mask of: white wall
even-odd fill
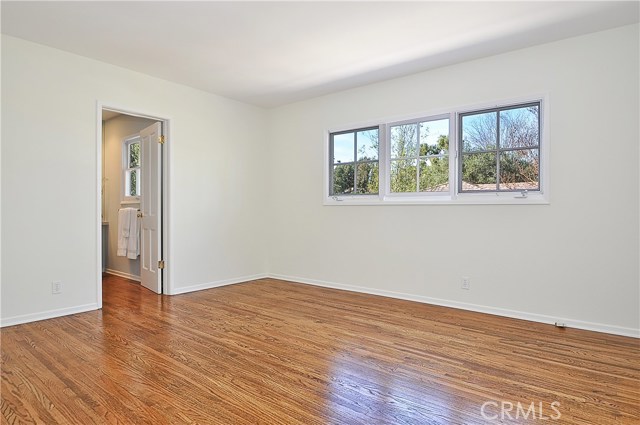
[[[639,336],[639,138],[638,25],[580,37],[452,66],[278,108],[269,113],[272,174],[270,187],[271,211],[269,263],[272,275],[308,282],[417,299],[545,321],[561,319],[571,325]],[[322,206],[324,132],[355,123],[540,94],[549,93],[551,153],[551,205],[482,206]],[[460,277],[471,277],[471,291],[460,290]]]
[[[136,134],[156,121],[128,115],[119,115],[103,123],[104,131],[103,162],[104,166],[103,177],[104,181],[103,202],[105,206],[103,221],[108,223],[107,263],[106,270],[125,277],[140,278],[140,258],[132,259],[117,256],[118,226],[118,209],[128,207],[140,208],[140,203],[121,205],[123,189],[123,139]]]
[[[570,325],[628,334],[639,334],[639,228],[638,29],[636,25],[469,62],[265,111],[145,75],[9,37],[2,36],[2,325],[95,307],[97,260],[97,143],[96,100],[172,120],[169,145],[171,206],[169,274],[173,294],[264,274],[387,294],[542,320],[564,319]],[[359,122],[543,93],[549,94],[551,137],[551,205],[518,206],[322,206],[324,131]],[[63,280],[64,294],[51,296],[50,281]],[[461,276],[471,277],[471,291],[459,290]]]
[[[266,172],[263,158],[266,148],[264,136],[265,114],[263,110],[183,86],[11,37],[2,36],[2,261],[1,316],[3,325],[95,308],[98,265],[97,218],[100,214],[97,192],[98,156],[100,148],[96,140],[99,131],[96,109],[97,102],[170,119],[170,251],[167,261],[171,290],[177,292],[264,273],[266,269],[264,247],[264,216],[254,212],[262,210],[266,196],[258,182],[263,180]],[[63,281],[63,295],[51,295],[50,283],[55,280]]]

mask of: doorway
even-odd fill
[[[99,177],[99,253],[98,305],[102,306],[102,274],[117,276],[137,282],[151,291],[160,294],[167,292],[167,280],[165,270],[165,260],[167,237],[166,217],[167,205],[166,181],[167,161],[168,120],[157,117],[99,105],[98,111],[100,152]]]

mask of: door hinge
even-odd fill
[[[158,137],[158,143],[160,144],[164,144],[165,142],[165,137],[166,136],[162,135]]]
[[[165,267],[165,262],[164,260],[160,260],[159,262],[158,260],[158,269],[164,269]]]

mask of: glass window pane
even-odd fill
[[[449,145],[449,119],[441,119],[443,120],[438,120],[419,123],[420,129],[420,156],[433,155],[443,155],[448,153]]]
[[[357,171],[356,180],[357,178],[356,190],[358,194],[377,194],[379,189],[379,169],[378,162],[367,162],[357,164]]]
[[[493,191],[497,190],[497,185],[496,176],[497,172],[496,153],[478,153],[474,154],[463,154],[462,161],[462,191],[477,190],[484,190]]]
[[[416,192],[417,190],[417,161],[415,160],[399,160],[391,161],[391,192],[397,193]]]
[[[490,150],[495,150],[497,145],[497,112],[489,112],[487,113],[481,113],[463,116],[461,121],[462,129],[462,148],[463,152],[483,151]]]
[[[406,124],[402,125],[392,126],[390,130],[391,148],[391,157],[396,158],[417,157],[417,124]]]
[[[535,147],[539,145],[539,124],[538,116],[539,110],[538,105],[524,107],[511,109],[500,111],[500,148],[530,147]]]
[[[135,169],[136,170],[130,170],[128,173],[130,174],[129,183],[129,196],[139,196],[139,183],[138,174],[139,170]]]
[[[449,156],[443,156],[441,157],[433,157],[422,159],[420,161],[420,165],[419,190],[422,192],[449,192]]]
[[[354,162],[354,142],[355,140],[354,133],[346,133],[344,134],[339,134],[333,135],[333,160],[334,164],[341,163],[350,162]]]
[[[500,155],[500,190],[539,190],[539,149],[527,149],[525,150],[519,150],[503,152]]]
[[[140,144],[139,142],[137,143],[133,143],[129,144],[129,168],[139,167],[140,165]]]
[[[131,185],[130,181],[131,179],[130,175],[131,171],[127,170],[126,172],[125,170],[125,181],[124,186],[125,196],[131,196],[130,193],[130,189]]]
[[[333,169],[333,195],[349,194],[353,193],[354,183],[354,164],[348,164],[346,165],[335,165]]]
[[[372,130],[361,131],[356,134],[357,140],[357,157],[358,161],[363,160],[378,160],[378,129],[370,129]]]

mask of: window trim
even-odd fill
[[[128,196],[126,186],[127,178],[127,173],[132,170],[138,170],[138,178],[142,178],[141,172],[142,158],[140,155],[140,166],[131,168],[129,166],[129,147],[131,144],[138,143],[140,144],[140,151],[142,154],[142,146],[139,134],[135,134],[130,136],[125,137],[122,142],[121,182],[121,204],[131,204],[140,203],[141,193],[136,196]],[[139,180],[141,190],[142,187],[141,182]]]
[[[550,187],[549,182],[550,168],[549,155],[550,149],[549,124],[549,93],[544,93],[480,103],[422,113],[361,122],[332,128],[324,131],[323,194],[322,205],[495,205],[550,205]],[[539,102],[541,111],[539,117],[540,133],[539,147],[540,165],[540,190],[528,192],[523,198],[520,191],[484,192],[458,192],[458,163],[459,149],[458,132],[460,115],[494,108],[507,108],[513,105],[521,105]],[[422,121],[444,116],[450,116],[449,164],[450,192],[435,193],[435,192],[390,193],[390,144],[388,138],[389,127],[398,123]],[[329,169],[333,165],[329,150],[331,133],[348,132],[367,127],[379,127],[379,195],[329,195],[330,178]]]

